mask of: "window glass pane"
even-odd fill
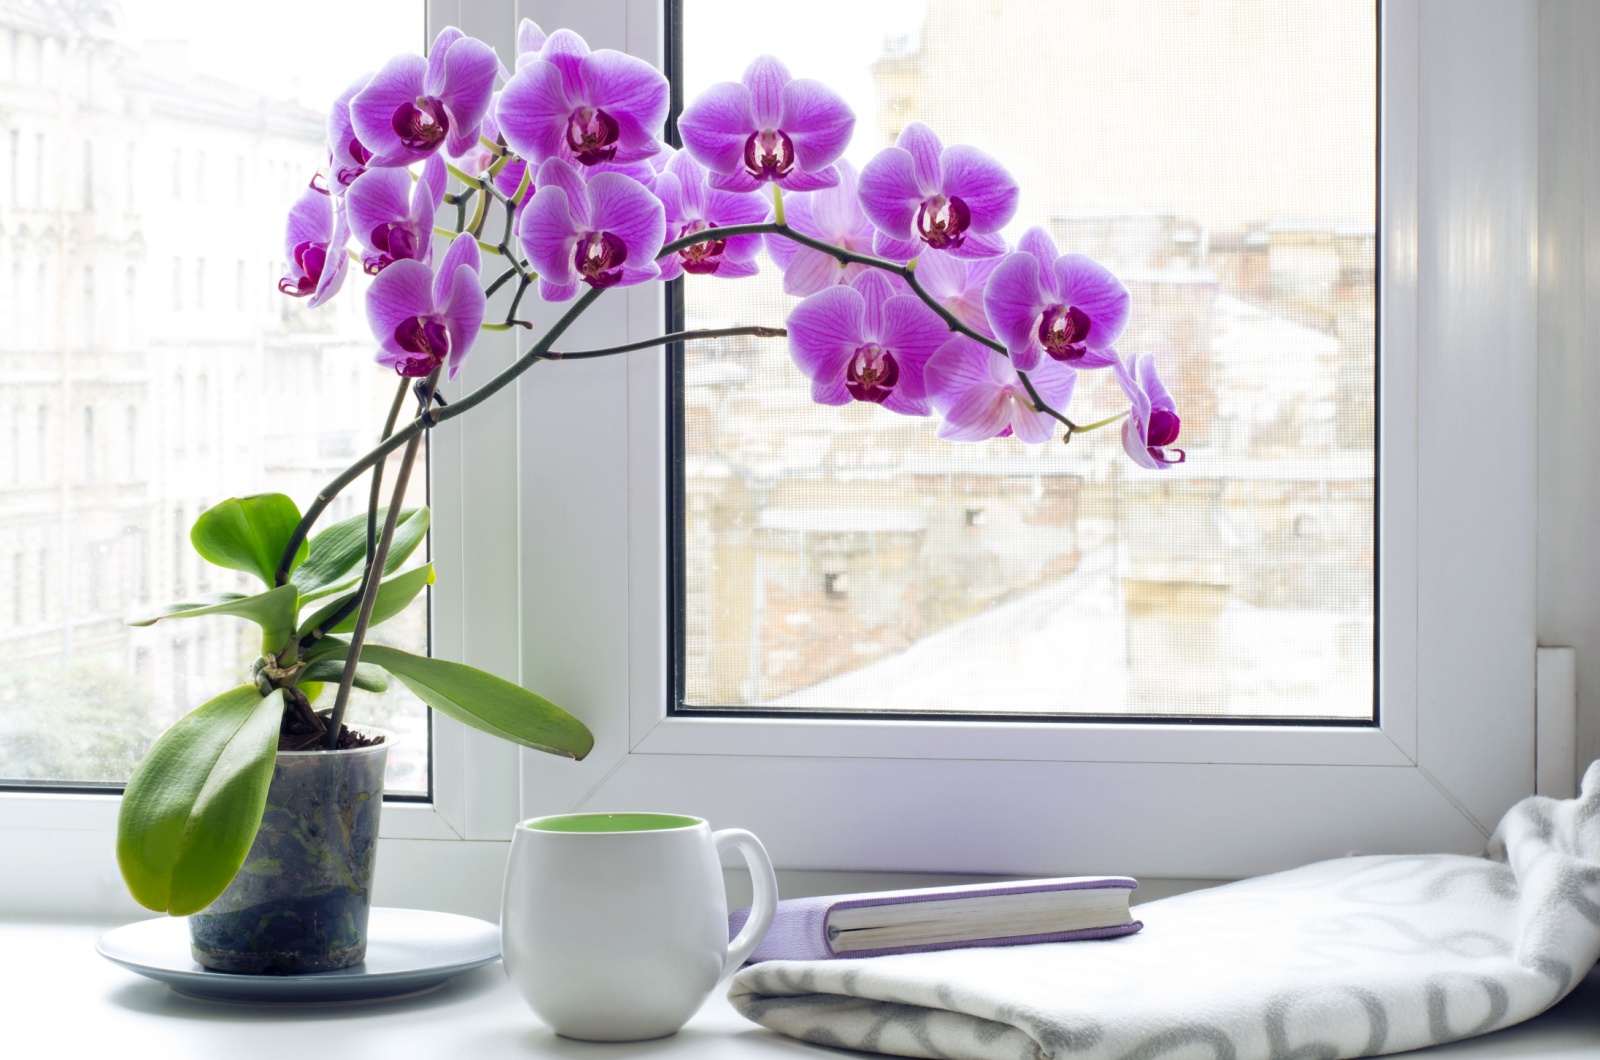
[[[797,77],[819,78],[846,96],[859,118],[848,158],[858,169],[914,119],[930,124],[947,144],[972,143],[1009,166],[1023,191],[1009,239],[1042,225],[1062,250],[1088,253],[1113,269],[1132,291],[1133,320],[1119,347],[1124,354],[1152,354],[1179,407],[1187,463],[1165,472],[1143,471],[1124,455],[1117,427],[1034,447],[1009,438],[974,444],[937,441],[934,421],[901,417],[875,406],[817,407],[782,343],[741,338],[694,344],[684,353],[679,576],[684,707],[1371,719],[1374,708],[1375,435],[1376,5],[1369,0],[1267,6],[1249,0],[815,1],[776,38],[736,0],[683,0],[684,99],[740,74],[749,57],[774,51]],[[686,277],[686,326],[780,323],[795,303],[767,259],[758,278]],[[1069,414],[1087,424],[1127,407],[1113,375],[1105,370],[1079,374]]]
[[[394,376],[373,365],[361,294],[366,278],[353,269],[344,295],[316,311],[278,293],[285,214],[325,156],[326,112],[352,72],[376,68],[393,53],[417,50],[425,31],[423,0],[354,0],[318,10],[316,33],[267,9],[189,0],[138,0],[74,6],[0,0],[0,21],[11,33],[4,114],[0,118],[0,274],[13,277],[0,299],[12,326],[0,331],[0,643],[7,661],[0,678],[0,781],[121,783],[153,738],[181,714],[247,678],[260,646],[258,628],[240,619],[213,616],[130,629],[123,617],[158,603],[203,593],[252,590],[259,582],[201,562],[188,544],[188,527],[204,508],[233,495],[287,492],[301,505],[375,440],[393,394]],[[351,720],[392,730],[400,737],[389,757],[390,791],[427,791],[427,710],[398,683],[381,697],[357,692]],[[381,629],[382,639],[418,652],[428,647],[425,600]],[[359,511],[366,494],[359,484],[336,502],[322,526]],[[411,503],[425,503],[425,476],[418,475]]]

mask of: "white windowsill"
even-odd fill
[[[808,1056],[818,1058],[857,1055],[795,1042],[744,1020],[717,994],[678,1036],[654,1042],[596,1046],[557,1038],[523,1005],[496,964],[462,975],[435,992],[408,1000],[312,1009],[283,1006],[239,1006],[187,999],[99,958],[93,941],[110,923],[0,917],[0,951],[7,958],[0,982],[5,1011],[14,1015],[0,1035],[7,1056],[162,1058],[226,1055],[231,1060],[281,1060],[285,1056],[418,1057],[469,1056],[477,1060],[508,1058],[646,1057],[705,1060]],[[1537,1019],[1495,1034],[1411,1054],[1433,1058],[1535,1058],[1539,1060],[1592,1060],[1600,1048],[1600,972],[1598,968],[1562,1003]]]

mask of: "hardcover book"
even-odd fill
[[[1070,877],[780,900],[770,931],[749,959],[751,963],[773,960],[806,960],[865,957],[969,947],[1000,946],[1105,938],[1135,933],[1143,927],[1130,913],[1130,896],[1138,883],[1129,877]],[[742,927],[750,912],[747,907],[730,914],[730,937]]]

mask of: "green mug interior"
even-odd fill
[[[560,815],[533,819],[523,822],[523,826],[532,830],[565,833],[613,833],[670,830],[691,827],[701,823],[698,818],[680,815],[651,813],[588,813]]]

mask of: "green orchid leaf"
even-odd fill
[[[326,635],[301,652],[301,660],[308,664],[328,657],[336,657],[342,660],[348,656],[350,644],[348,640]]]
[[[133,897],[146,907],[178,916],[203,910],[223,892],[242,866],[259,828],[273,771],[283,708],[282,690],[263,698],[253,686],[243,686],[216,697],[184,717],[158,739],[135,770],[124,792],[119,813],[116,853],[121,872]]]
[[[305,690],[308,684],[327,683],[337,684],[342,678],[345,666],[343,658],[324,658],[310,664],[301,675],[297,686]],[[388,684],[387,675],[378,666],[359,661],[352,684],[356,688],[375,693],[386,691]],[[308,699],[311,692],[307,691]]]
[[[299,587],[303,603],[350,588],[359,580],[366,558],[366,516],[364,512],[333,525],[310,539],[308,557],[295,571],[292,580]],[[404,509],[400,514],[385,563],[385,574],[391,574],[398,570],[426,536],[430,520],[429,509],[425,508]],[[387,516],[387,508],[379,508],[376,522],[380,531]]]
[[[386,646],[367,645],[362,648],[362,661],[376,664],[401,681],[432,708],[470,726],[536,750],[582,760],[593,747],[593,737],[589,730],[576,718],[541,696],[493,675],[459,663],[419,656]]]
[[[302,514],[290,498],[281,494],[260,494],[223,501],[202,513],[192,527],[190,537],[195,550],[206,560],[216,565],[256,575],[270,588],[274,586],[277,566]],[[309,548],[302,542],[291,569],[306,558]]]
[[[128,618],[127,623],[134,626],[147,626],[163,619],[197,617],[211,615],[230,615],[249,619],[262,627],[264,650],[274,651],[281,650],[294,630],[298,595],[293,585],[286,585],[258,594],[220,593],[210,594],[190,600],[167,604]]]
[[[434,583],[435,575],[431,563],[422,566],[384,580],[380,585],[370,622],[374,627],[401,612],[425,587]],[[298,636],[303,638],[336,613],[352,597],[344,596],[335,599],[316,611],[312,616],[301,623]],[[338,633],[351,632],[356,624],[357,613],[353,611],[328,632]]]

